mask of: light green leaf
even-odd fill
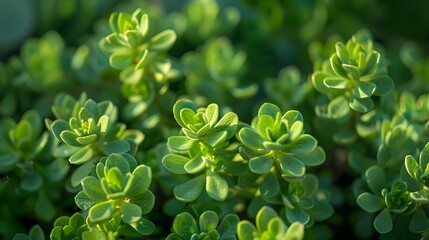
[[[129,171],[130,173],[130,165],[126,158],[123,156],[119,154],[112,154],[108,156],[105,162],[105,165],[104,174],[107,175],[107,171],[110,169],[114,168],[118,168],[122,174],[123,175],[125,176]]]
[[[92,143],[96,141],[97,139],[97,134],[92,134],[90,135],[81,137],[77,137],[76,140],[79,143],[83,145],[87,145]]]
[[[186,157],[180,155],[174,154],[166,154],[162,160],[162,162],[163,166],[169,171],[175,174],[187,174],[187,172],[184,167],[187,162],[191,160],[190,159]]]
[[[183,128],[187,128],[187,126],[182,120],[180,116],[180,113],[182,109],[190,109],[195,112],[197,111],[197,107],[196,106],[192,101],[185,99],[179,99],[173,106],[173,111],[174,117],[177,123]]]
[[[208,124],[209,122],[210,127],[213,127],[217,121],[219,116],[219,109],[218,105],[213,103],[208,106],[207,107],[204,114],[205,118],[207,122]]]
[[[286,152],[295,153],[309,153],[311,152],[316,148],[317,144],[317,140],[312,136],[308,134],[303,134],[296,139],[292,142],[286,145],[285,146],[285,150]]]
[[[264,148],[263,144],[264,140],[261,135],[251,128],[243,128],[239,131],[238,136],[240,140],[245,146],[255,150],[262,149]]]
[[[198,198],[204,188],[205,184],[205,174],[202,174],[186,182],[175,187],[173,191],[175,196],[177,199],[182,201],[189,202],[193,201]]]
[[[342,67],[342,64],[340,59],[334,53],[330,58],[331,67],[333,71],[334,71],[336,75],[347,78],[348,77],[347,74]]]
[[[182,151],[186,151],[190,149],[193,145],[195,141],[193,140],[195,139],[190,139],[186,136],[171,136],[170,138],[169,136],[167,143],[169,147],[175,150]]]
[[[253,224],[246,220],[242,220],[244,221],[240,221],[237,226],[237,233],[238,239],[243,240],[253,240],[254,238],[254,233],[258,231],[257,230]]]
[[[178,214],[175,218],[173,222],[173,231],[177,233],[184,239],[191,239],[191,236],[196,233],[200,233],[197,223],[190,213],[186,212],[185,212]]]
[[[218,226],[218,221],[219,221],[217,213],[213,211],[207,211],[203,213],[202,213],[199,219],[199,223],[200,231],[203,232],[208,232],[214,230],[216,230],[217,224]]]
[[[276,117],[277,113],[281,113],[281,111],[279,107],[274,104],[270,103],[265,103],[259,108],[258,115],[259,119],[261,116],[266,115],[270,116],[274,119],[276,119]]]
[[[367,98],[372,96],[375,91],[376,87],[376,85],[370,82],[359,82],[356,89],[355,96],[359,97],[360,98]]]
[[[142,211],[140,207],[132,203],[124,202],[122,202],[120,206],[121,214],[122,214],[121,217],[124,222],[129,224],[132,223],[136,222],[140,220],[142,215]]]
[[[115,211],[115,205],[113,201],[105,201],[107,202],[102,202],[95,205],[90,208],[88,216],[90,221],[95,223],[102,222],[111,218]]]
[[[350,103],[349,101],[349,105],[353,110],[364,113],[370,111],[372,108],[373,110],[374,105],[373,100],[372,102],[371,98],[358,98],[354,97],[354,99],[353,97]]]
[[[417,162],[411,155],[407,155],[405,158],[405,166],[408,173],[412,178],[419,181],[421,176],[423,173],[422,169],[420,167]]]
[[[58,119],[53,122],[50,127],[51,127],[52,132],[56,137],[57,139],[61,140],[62,138],[60,136],[62,132],[66,130],[70,130],[70,128],[68,122],[62,119]]]
[[[80,191],[75,197],[75,202],[78,207],[83,210],[87,210],[88,209],[97,203],[98,202],[90,198],[86,195],[84,191]]]
[[[321,71],[317,71],[312,74],[312,83],[315,89],[320,92],[326,94],[332,92],[332,90],[325,85],[323,80],[330,76],[329,75]]]
[[[60,139],[67,144],[72,146],[81,147],[81,145],[80,143],[76,141],[76,139],[78,136],[77,134],[69,130],[65,130],[60,133]]]
[[[219,201],[223,201],[227,198],[229,190],[228,184],[225,179],[224,179],[216,173],[209,170],[207,170],[206,173],[206,190],[209,196],[213,199]]]
[[[133,56],[134,54],[129,49],[123,48],[117,51],[116,51],[110,55],[109,60],[110,65],[114,68],[120,70],[124,69],[129,66],[133,63]]]
[[[147,166],[143,165],[139,165],[133,172],[134,177],[131,184],[131,187],[125,192],[126,196],[130,196],[129,197],[141,194],[142,193],[149,188],[150,184],[151,184],[152,176],[151,168]]]
[[[300,240],[304,239],[304,224],[302,224],[298,222],[293,222],[289,227],[286,232],[286,235],[287,239],[294,240]]]
[[[176,35],[174,31],[170,30],[164,30],[163,32],[159,33],[156,35],[150,40],[148,49],[149,51],[162,52],[168,51],[174,44],[176,40]]]
[[[344,64],[343,62],[342,67],[349,75],[353,80],[358,81],[361,75],[360,69],[356,66],[348,64]]]
[[[91,160],[94,156],[94,152],[90,146],[88,146],[82,148],[76,152],[69,158],[69,162],[72,164],[77,164],[75,165],[83,164]]]
[[[88,176],[83,179],[81,184],[82,184],[83,191],[85,192],[86,196],[98,202],[100,202],[106,200],[106,194],[103,190],[101,186],[100,181],[96,178],[92,176]]]
[[[341,95],[331,100],[333,101],[330,101],[327,107],[327,110],[331,118],[332,117],[334,119],[338,119],[345,118],[351,114],[351,113],[350,109],[348,105],[348,101],[345,96]]]
[[[271,219],[278,217],[277,213],[271,208],[266,206],[265,206],[259,210],[255,220],[257,228],[260,232],[262,232],[267,231],[268,227],[268,225]]]
[[[189,161],[184,165],[184,168],[186,172],[192,174],[197,173],[201,171],[205,168],[206,164],[202,157],[202,154],[197,154],[196,156]]]
[[[347,89],[350,81],[349,79],[341,77],[334,76],[332,77],[328,77],[324,78],[323,83],[326,87],[333,89],[337,89],[341,90],[343,89]]]

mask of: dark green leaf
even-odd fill
[[[24,176],[21,182],[21,188],[26,191],[33,192],[38,190],[43,184],[43,178],[36,172],[31,172],[28,174]]]
[[[409,228],[412,232],[417,233],[423,233],[428,231],[429,229],[429,220],[426,214],[423,210],[419,208],[414,213],[409,225]]]
[[[225,239],[229,237],[235,237],[237,232],[237,226],[240,220],[238,216],[235,214],[227,214],[222,220],[217,229],[221,239]]]
[[[280,189],[279,182],[274,173],[270,173],[266,175],[264,179],[260,185],[260,189],[261,195],[267,198],[273,197],[279,193]]]
[[[310,217],[308,213],[303,210],[299,208],[295,208],[293,209],[287,209],[286,212],[286,216],[289,222],[298,222],[302,224],[306,224],[310,221]]]
[[[370,193],[365,192],[358,196],[357,201],[358,205],[363,209],[366,211],[371,213],[379,211],[383,208],[387,206],[386,205],[383,198],[380,197]]]
[[[377,231],[382,234],[390,232],[393,228],[393,224],[392,219],[390,212],[388,208],[384,208],[376,217],[374,221],[374,226]]]

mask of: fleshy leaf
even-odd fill
[[[229,187],[228,189],[228,184],[225,179],[224,179],[216,173],[209,170],[207,170],[206,175],[206,190],[209,196],[214,199],[218,201],[224,201],[228,195]]]
[[[186,182],[175,187],[173,191],[175,196],[177,199],[182,201],[189,202],[193,201],[198,198],[204,188],[205,184],[205,174],[196,177]]]

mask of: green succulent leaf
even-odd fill
[[[122,216],[121,216],[123,221],[128,224],[136,222],[140,220],[142,215],[142,209],[138,206],[134,204],[125,202],[123,202],[120,206]]]
[[[421,233],[425,232],[429,230],[429,220],[425,212],[421,209],[417,209],[414,213],[409,225],[409,228],[412,232],[417,233]]]
[[[218,226],[218,221],[219,221],[217,213],[213,211],[207,211],[203,213],[202,213],[199,219],[199,228],[201,232],[208,232],[214,230],[216,230],[217,224]]]
[[[288,154],[280,154],[278,158],[282,172],[288,176],[288,177],[297,178],[304,176],[306,168],[303,162],[292,155]]]
[[[393,228],[393,224],[392,219],[390,212],[388,208],[384,208],[376,217],[374,221],[374,226],[376,230],[380,233],[386,233],[390,232]]]
[[[79,150],[72,155],[70,156],[69,161],[71,164],[75,164],[77,165],[85,163],[91,160],[95,154],[91,147],[87,146],[89,147],[84,147]]]
[[[97,203],[90,208],[88,216],[91,221],[95,223],[104,221],[110,219],[115,211],[115,205],[113,201],[107,201],[105,202]]]
[[[186,157],[180,155],[174,154],[168,154],[162,159],[162,163],[165,168],[169,171],[176,174],[184,174],[188,173],[185,169],[185,164],[190,161],[190,159]]]
[[[365,192],[358,196],[357,201],[358,205],[363,209],[366,211],[371,213],[380,211],[382,209],[387,206],[385,205],[384,199],[379,196],[374,195],[370,193]]]
[[[267,198],[273,197],[279,193],[280,189],[279,181],[274,173],[268,173],[260,185],[260,189],[261,195]]]
[[[206,190],[209,196],[213,199],[219,201],[223,201],[227,198],[229,190],[228,184],[227,181],[220,176],[216,173],[209,170],[207,170],[206,173]]]
[[[239,137],[241,142],[247,147],[254,149],[263,149],[264,147],[263,142],[265,141],[264,140],[259,133],[258,133],[254,130],[250,128],[244,128],[239,131],[238,136]]]
[[[185,212],[178,214],[175,218],[173,222],[173,231],[179,235],[184,239],[191,239],[192,234],[198,233],[200,232],[197,223],[190,213],[186,212]]]
[[[274,159],[270,154],[265,155],[259,156],[253,158],[249,160],[249,167],[252,172],[259,174],[264,174],[269,172],[273,165]]]
[[[176,39],[176,35],[174,31],[170,30],[166,30],[156,35],[150,40],[148,49],[149,51],[164,52],[169,50],[173,45]]]
[[[186,182],[175,187],[173,191],[176,198],[179,200],[187,202],[191,202],[198,198],[202,191],[203,191],[204,187],[206,184],[205,178],[205,174],[196,177]]]
[[[257,229],[253,224],[246,220],[242,221],[240,221],[237,226],[237,233],[238,239],[243,240],[253,240],[254,238],[254,233],[258,232],[257,231]]]

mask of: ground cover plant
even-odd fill
[[[429,53],[426,45],[429,35],[428,3],[424,0],[409,4],[378,0],[329,1],[325,0],[291,1],[220,0],[146,1],[17,0],[0,2],[0,179],[0,239],[56,239],[60,240],[127,239],[240,239],[429,239]]]

